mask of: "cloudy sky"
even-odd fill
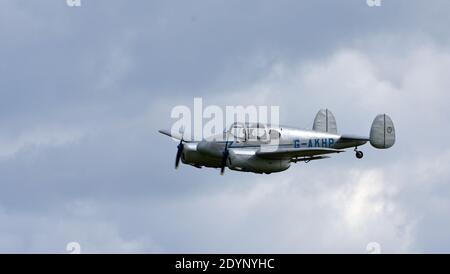
[[[446,1],[382,0],[382,7],[369,7],[364,0],[328,1],[267,0],[243,1],[234,0],[170,1],[81,0],[81,7],[68,7],[65,0],[2,0],[0,19],[0,252],[66,252],[67,242],[79,242],[83,252],[151,252],[367,253],[367,243],[377,242],[385,253],[450,252],[450,125],[449,96],[450,78],[450,3]],[[177,105],[193,106],[193,97],[202,97],[205,105],[279,105],[281,123],[309,129],[318,109],[326,107],[334,111],[340,132],[367,135],[375,114],[387,112],[393,118],[397,132],[397,144],[385,152],[364,145],[365,159],[358,160],[349,152],[327,160],[295,165],[285,172],[271,175],[248,174],[229,171],[222,177],[216,169],[197,169],[183,165],[176,172],[173,167],[177,144],[156,131],[161,128],[171,128],[171,109]]]

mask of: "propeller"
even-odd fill
[[[222,156],[221,170],[220,173],[222,176],[224,173],[224,171],[226,166],[226,162],[228,158],[229,154],[228,147],[228,134],[227,136],[227,140],[226,138],[225,146]]]
[[[179,164],[182,154],[184,148],[183,139],[182,137],[180,141],[180,142],[177,146],[177,151],[175,163],[175,169],[178,169]]]

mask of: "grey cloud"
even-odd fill
[[[445,73],[450,65],[449,57],[447,2],[384,1],[381,8],[368,8],[363,1],[244,1],[84,1],[81,8],[68,8],[63,1],[6,1],[0,15],[1,58],[0,71],[0,150],[0,220],[8,225],[0,229],[1,251],[22,252],[65,252],[65,243],[79,240],[85,252],[365,252],[367,242],[378,240],[386,252],[422,252],[447,251],[448,235],[448,175],[443,164],[448,162],[448,153],[442,148],[449,133],[446,88],[449,84]],[[393,115],[399,140],[393,149],[382,152],[366,147],[366,160],[355,162],[352,153],[321,162],[294,166],[285,173],[266,176],[228,172],[222,177],[214,170],[199,170],[185,166],[174,172],[175,143],[155,131],[171,124],[170,109],[177,104],[191,105],[194,96],[202,96],[206,104],[276,104],[281,106],[281,123],[309,127],[317,109],[326,106],[335,111],[340,131],[365,135],[375,114],[383,110]]]

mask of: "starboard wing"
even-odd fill
[[[282,148],[274,151],[266,151],[259,149],[256,153],[257,156],[266,159],[293,159],[303,157],[311,157],[319,155],[327,154],[344,152],[344,150],[335,149],[331,148]]]

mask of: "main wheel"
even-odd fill
[[[361,151],[356,151],[356,158],[360,159],[363,158],[363,152]]]

